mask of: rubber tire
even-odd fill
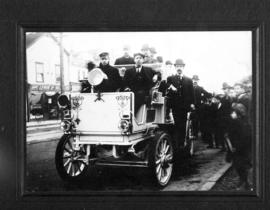
[[[63,148],[68,139],[72,136],[68,134],[64,134],[61,138],[57,146],[55,154],[55,161],[56,169],[58,173],[62,180],[73,183],[77,183],[77,182],[82,180],[86,177],[88,169],[88,165],[85,165],[84,169],[83,170],[79,175],[74,177],[67,174],[65,169],[64,167],[63,160],[62,155],[63,157]]]
[[[152,179],[152,183],[159,188],[163,188],[167,186],[172,176],[174,164],[174,151],[172,139],[170,135],[165,132],[161,131],[158,131],[153,139],[150,143],[150,145],[148,153],[148,159],[149,163],[150,175]],[[171,145],[172,151],[172,170],[169,178],[166,183],[161,184],[157,177],[156,172],[156,165],[155,160],[156,150],[158,145],[162,138],[163,138],[165,137],[167,138],[170,145]]]

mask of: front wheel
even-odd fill
[[[80,145],[79,149],[75,149],[74,141],[75,142],[74,136],[66,134],[64,135],[63,135],[58,144],[56,149],[55,158],[55,162],[57,171],[60,177],[65,181],[74,182],[74,181],[78,181],[85,177],[85,176],[87,172],[88,165],[86,163],[86,159],[87,157],[85,145]]]
[[[164,187],[168,184],[172,174],[173,166],[173,146],[171,138],[167,133],[163,132],[157,132],[152,142],[151,143],[149,150],[149,160],[150,170],[153,177],[154,182],[160,187]]]

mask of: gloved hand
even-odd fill
[[[124,89],[125,92],[130,92],[131,90],[131,89],[127,87],[127,88]]]
[[[176,88],[171,84],[168,89],[169,90],[171,90],[175,92],[177,91],[177,88]]]

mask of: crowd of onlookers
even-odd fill
[[[160,56],[155,57],[156,53],[155,48],[147,45],[143,45],[140,52],[134,54],[134,56],[130,56],[128,46],[123,47],[124,55],[116,59],[114,66],[109,65],[110,59],[108,51],[100,54],[100,63],[97,67],[92,61],[87,64],[88,72],[98,67],[103,72],[103,79],[102,83],[94,87],[95,91],[100,92],[129,91],[133,91],[135,95],[135,112],[137,112],[142,104],[146,103],[145,99],[153,87],[158,87],[158,89],[167,99],[167,103],[166,120],[170,121],[173,120],[175,127],[173,135],[178,150],[184,144],[187,114],[189,112],[193,113],[192,117],[195,136],[200,137],[204,141],[208,143],[208,148],[219,148],[227,152],[227,161],[232,161],[234,167],[238,173],[240,178],[239,188],[250,189],[250,183],[248,180],[249,171],[251,167],[252,121],[252,106],[251,102],[252,86],[251,78],[248,78],[244,81],[235,84],[231,86],[224,82],[222,85],[223,94],[218,94],[210,93],[199,85],[199,76],[194,74],[192,78],[187,77],[184,73],[185,69],[185,62],[181,59],[176,59],[174,63],[168,60],[163,64],[163,58]],[[93,88],[87,81],[83,81],[81,92],[90,92]],[[154,70],[148,64],[162,64],[164,65],[157,65]]]

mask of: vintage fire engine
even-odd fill
[[[166,99],[160,92],[154,90],[151,96],[151,103],[142,105],[135,115],[134,110],[134,92],[88,93],[74,93],[67,95],[61,95],[58,100],[59,105],[63,110],[64,114],[64,118],[61,124],[64,133],[57,146],[55,160],[57,170],[61,178],[66,181],[77,181],[86,176],[89,167],[101,166],[120,167],[118,166],[133,167],[144,167],[148,169],[153,179],[154,183],[161,187],[167,186],[172,175],[175,153],[174,143],[172,137],[173,123],[165,123]],[[187,125],[185,145],[191,156],[193,153],[193,136],[191,130],[191,121],[187,118]],[[102,73],[100,69],[95,69],[90,72],[88,81],[93,87],[101,83],[103,79]]]

